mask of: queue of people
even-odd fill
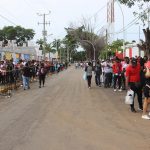
[[[108,59],[104,61],[97,61],[97,63],[93,67],[91,62],[88,62],[88,63],[85,68],[85,71],[87,75],[87,78],[88,88],[91,88],[91,85],[92,71],[94,71],[95,77],[95,85],[101,87],[103,84],[104,88],[108,88],[112,87],[114,92],[118,92],[116,91],[122,92],[122,90],[129,91],[127,90],[132,90],[134,93],[134,98],[136,94],[137,95],[138,105],[138,110],[142,112],[143,112],[142,117],[144,119],[150,119],[150,117],[147,113],[148,105],[150,102],[150,96],[149,92],[150,88],[150,61],[145,55],[144,58],[139,57],[133,58],[131,58],[125,57],[124,60],[121,60],[117,57],[111,60]],[[130,106],[130,108],[131,112],[136,113],[136,110],[134,104],[134,100],[133,98],[133,102]],[[143,96],[145,97],[144,102],[143,100]]]
[[[54,73],[54,72],[58,73],[65,68],[68,68],[64,65],[66,64],[55,62],[57,63],[52,64],[52,62],[46,61],[41,61],[30,60],[32,61],[21,60],[17,63],[14,63],[13,60],[3,60],[5,61],[0,61],[0,88],[3,87],[10,85],[8,86],[18,83],[16,82],[21,82],[22,86],[24,90],[30,89],[30,82],[35,81],[38,79],[39,81],[39,88],[44,87],[45,83],[46,74],[50,72]]]

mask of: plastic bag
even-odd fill
[[[145,78],[146,76],[146,78],[150,78],[150,72],[149,68],[146,68]]]
[[[127,95],[125,97],[125,104],[129,104],[127,105],[133,104],[134,95],[134,91],[130,90],[128,92],[127,90]]]
[[[87,76],[86,72],[84,72],[83,77],[84,80],[87,80]]]

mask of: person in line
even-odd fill
[[[41,84],[43,84],[43,88],[45,84],[46,70],[45,66],[44,68],[44,63],[41,63],[41,65],[38,72],[39,80],[39,88],[41,88]]]
[[[108,59],[104,62],[103,62],[102,66],[104,70],[104,86],[105,88],[109,88],[111,86],[112,80],[112,65],[109,59]]]
[[[121,75],[122,83],[122,90],[125,90],[126,87],[125,86],[126,81],[125,83],[125,77],[126,69],[129,64],[130,61],[128,57],[125,57],[124,60],[124,62],[122,62],[122,71]]]
[[[145,78],[146,76],[145,81],[144,93],[145,99],[144,98],[143,108],[142,119],[146,119],[149,120],[150,118],[150,116],[147,115],[147,112],[148,106],[150,103],[150,91],[149,93],[150,89],[150,61],[148,61],[145,65],[146,69]],[[148,114],[150,115],[150,113]]]
[[[30,89],[30,84],[29,86],[30,82],[29,81],[31,73],[30,72],[30,68],[28,63],[26,63],[22,70],[23,86],[24,90],[29,89]]]
[[[91,88],[91,84],[92,74],[92,63],[90,62],[88,62],[88,66],[86,66],[85,71],[87,76],[88,88],[90,89]]]
[[[139,63],[136,62],[138,61],[134,58],[131,59],[131,65],[130,63],[126,69],[126,89],[128,90],[132,89],[130,90],[134,91],[134,94],[138,94],[137,95],[139,106],[139,108],[137,108],[141,111],[143,110],[142,95],[142,87],[140,79],[140,75],[141,67]],[[134,101],[133,99],[133,104],[130,105],[131,109],[132,110],[130,111],[135,113],[136,111],[134,107]]]
[[[100,77],[102,73],[101,63],[100,65],[99,61],[97,61],[97,63],[95,67],[95,82],[97,86],[101,87],[101,84]]]
[[[120,91],[122,91],[121,86],[121,78],[122,66],[120,61],[119,58],[116,58],[115,62],[114,63],[112,69],[113,67],[113,73],[114,77],[113,75],[114,79],[114,89],[115,93],[117,90],[116,86],[118,82],[118,91],[122,92]]]

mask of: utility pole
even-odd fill
[[[46,18],[45,20],[46,15],[49,15],[50,14],[50,10],[49,13],[45,14],[46,13],[42,14],[38,13],[36,14],[43,17],[43,23],[39,23],[38,21],[38,25],[43,24],[43,31],[42,32],[44,44],[43,42],[44,46],[43,44],[43,50],[44,58],[45,60],[45,55],[46,51],[45,53],[46,39],[47,41],[46,36],[47,36],[46,25],[50,25],[50,22],[46,22]]]

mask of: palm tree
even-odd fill
[[[49,53],[49,61],[50,59],[50,53],[55,53],[56,51],[56,50],[53,45],[52,43],[47,44],[46,42],[45,48],[45,52],[48,53]]]

